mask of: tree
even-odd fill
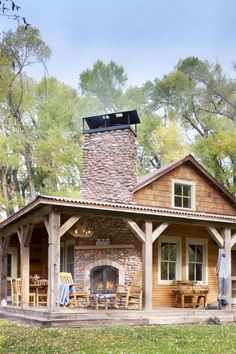
[[[33,157],[35,162],[35,182],[37,190],[42,194],[75,196],[79,196],[79,191],[81,179],[82,159],[81,138],[81,134],[74,129],[74,120],[77,113],[77,105],[79,100],[76,91],[68,86],[59,82],[54,78],[50,78],[47,83],[47,96],[45,100],[44,80],[41,81],[37,87],[37,91],[35,95],[35,107],[38,120],[37,128],[35,132],[35,148],[33,153]]]
[[[29,66],[37,62],[44,62],[50,55],[50,50],[40,37],[38,30],[30,27],[26,31],[24,26],[19,26],[15,32],[9,31],[3,34],[0,44],[0,57],[1,69],[0,86],[2,89],[0,97],[1,130],[2,134],[6,140],[11,142],[8,149],[8,153],[18,157],[18,159],[24,159],[27,173],[27,183],[29,187],[28,195],[32,198],[36,197],[36,192],[34,178],[34,168],[32,158],[33,141],[31,139],[31,133],[32,129],[36,123],[31,114],[28,114],[29,101],[31,91],[28,86],[30,82],[24,74],[24,69]],[[18,163],[13,166],[5,165],[1,160],[1,174],[3,193],[5,200],[7,200],[9,208],[8,212],[12,212],[14,208],[13,193],[17,200],[16,204],[18,204],[18,197],[20,188],[18,178]],[[14,134],[18,144],[13,140]]]
[[[82,95],[88,96],[97,100],[101,103],[104,111],[107,112],[119,110],[120,106],[120,100],[127,81],[127,75],[126,75],[123,67],[118,65],[112,60],[107,64],[103,63],[100,59],[94,64],[92,69],[87,69],[80,74],[79,88],[80,88]]]
[[[236,105],[236,83],[226,78],[220,65],[218,64],[212,65],[195,57],[189,57],[179,62],[175,70],[161,80],[156,78],[153,82],[147,82],[144,87],[150,105],[154,110],[165,109],[170,117],[175,112],[176,117],[183,125],[187,133],[191,138],[193,145],[193,149],[198,156],[201,162],[205,163],[209,160],[200,153],[208,150],[213,153],[213,150],[209,148],[214,140],[217,145],[217,137],[229,134],[229,131],[224,128],[230,126],[233,131],[236,129],[235,111]],[[215,153],[210,155],[214,162],[210,164],[210,170],[228,189],[236,191],[236,151],[229,154],[229,150],[216,152],[214,148]],[[221,144],[222,150],[226,144]],[[229,177],[229,171],[231,171],[231,175]]]

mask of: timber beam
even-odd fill
[[[8,235],[12,235],[18,232],[16,231],[22,228],[20,227],[23,227],[29,224],[35,224],[40,221],[42,220],[43,216],[47,215],[49,214],[51,210],[51,206],[45,206],[31,213],[26,217],[15,223],[5,227],[4,230],[0,230],[0,235],[4,235],[2,236]]]
[[[234,233],[231,238],[231,248],[235,245],[236,241],[236,233]]]
[[[145,242],[145,234],[141,229],[136,222],[130,219],[123,219],[124,221],[132,231],[135,235],[141,242]]]
[[[220,233],[219,233],[215,227],[209,226],[211,227],[207,227],[207,229],[209,233],[215,241],[220,248],[222,248],[224,245],[224,240]]]
[[[169,225],[169,223],[164,222],[156,228],[152,233],[152,242],[154,242],[164,231]]]
[[[34,225],[30,224],[26,224],[28,225],[22,226],[19,230],[18,228],[17,233],[19,240],[21,248],[28,247],[29,247],[32,236],[33,231],[34,227]]]
[[[59,233],[59,237],[62,237],[76,222],[82,217],[79,215],[73,215],[75,216],[71,216],[64,224],[60,226]]]
[[[60,226],[59,231],[59,237],[62,237],[77,221],[82,217],[79,215],[72,215],[65,223]],[[49,236],[50,228],[49,218],[50,217],[47,216],[43,217],[43,221],[48,234]]]

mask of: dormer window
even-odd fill
[[[172,208],[189,209],[194,210],[195,208],[195,186],[194,182],[182,180],[178,180],[174,179],[176,180],[172,180]]]

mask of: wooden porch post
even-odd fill
[[[49,311],[55,311],[59,306],[59,282],[60,260],[60,233],[59,235],[60,227],[60,213],[56,212],[57,211],[53,211],[49,214],[48,227],[48,232],[49,236],[48,245],[49,243],[48,250],[48,307]]]
[[[29,265],[30,251],[29,247],[21,247],[20,250],[21,266],[20,264],[21,284],[21,307],[27,307],[29,304]]]
[[[20,244],[20,265],[21,287],[21,307],[28,307],[29,305],[29,286],[30,264],[30,249],[29,247],[32,235],[33,229],[33,225],[27,224],[29,225],[24,226],[17,230],[17,232]]]
[[[152,232],[153,226],[152,221],[145,221],[145,243],[144,241],[142,245],[143,247],[143,264],[142,262],[143,270],[143,297],[144,309],[147,310],[152,310],[152,262],[153,258],[152,243]]]
[[[228,306],[230,309],[232,302],[232,289],[231,270],[231,228],[228,227],[223,229],[224,243],[224,248],[226,257],[226,261],[228,266],[229,272],[229,285],[227,293],[227,300],[229,304]]]

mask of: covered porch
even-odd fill
[[[219,246],[224,249],[231,274],[231,254],[233,261],[232,277],[235,271],[234,250],[236,239],[235,217],[191,212],[180,212],[169,209],[153,208],[139,206],[97,202],[76,201],[71,199],[43,197],[37,199],[1,224],[1,249],[2,261],[0,266],[1,278],[1,299],[8,299],[8,305],[1,308],[1,316],[21,316],[44,319],[49,323],[56,323],[55,319],[67,322],[68,315],[76,324],[94,318],[94,312],[90,306],[82,308],[61,307],[59,303],[59,271],[71,272],[81,291],[91,291],[91,271],[100,267],[109,267],[117,269],[117,283],[129,286],[136,271],[142,271],[142,310],[114,310],[111,305],[108,310],[96,310],[96,320],[105,321],[109,318],[120,316],[120,322],[131,321],[153,324],[163,317],[170,321],[168,314],[170,307],[173,320],[186,314],[189,319],[210,316],[204,309],[175,309],[175,297],[171,286],[172,280],[196,281],[209,287],[207,302],[211,303],[217,301],[217,276],[215,271]],[[30,275],[37,275],[48,280],[47,293],[47,306],[33,307],[29,305]],[[21,278],[21,300],[19,306],[12,306],[9,289],[9,274]],[[86,221],[93,230],[93,236],[89,238],[73,238],[68,232],[77,222]],[[231,306],[234,302],[235,290],[230,286],[228,290],[228,299],[229,305],[226,312],[221,311],[220,315],[226,314],[228,319],[235,315]],[[186,306],[191,306],[191,302],[186,301]],[[233,285],[234,277],[229,284]]]

